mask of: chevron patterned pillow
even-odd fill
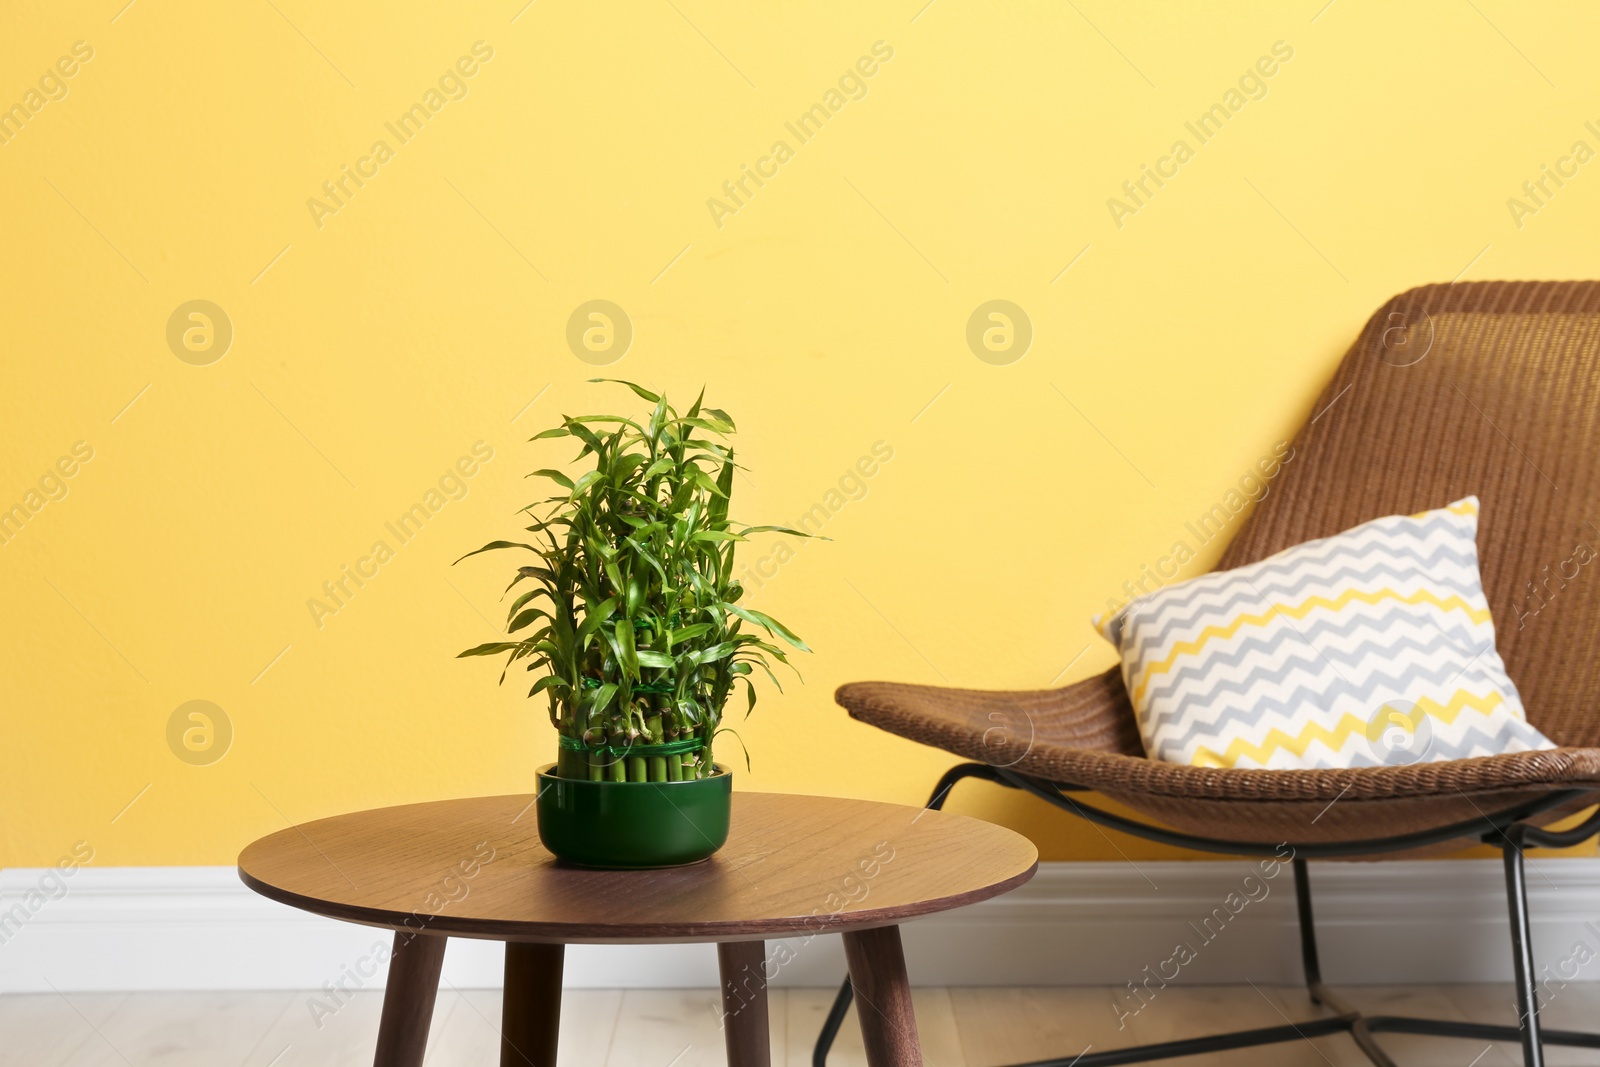
[[[1472,496],[1439,510],[1376,519],[1334,536],[1298,545],[1254,564],[1177,583],[1136,599],[1112,615],[1095,618],[1096,628],[1121,652],[1123,673],[1147,753],[1152,758],[1198,766],[1289,769],[1401,765],[1556,747],[1531,725],[1495,645],[1495,629],[1482,587],[1476,548],[1478,500]]]

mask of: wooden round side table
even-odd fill
[[[530,795],[471,798],[377,809],[297,825],[251,843],[238,858],[241,880],[263,896],[318,914],[395,931],[375,1062],[378,1067],[421,1067],[448,937],[506,941],[501,1067],[555,1067],[564,944],[717,942],[729,1064],[766,1066],[770,1060],[765,986],[784,962],[784,945],[768,960],[764,940],[842,933],[868,1060],[875,1067],[922,1064],[898,922],[997,896],[1029,880],[1038,865],[1033,844],[1007,829],[957,815],[889,804],[799,795],[736,793],[728,843],[710,859],[688,867],[639,871],[592,870],[562,864],[540,846]]]

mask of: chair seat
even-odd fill
[[[1119,672],[1114,670],[1063,689],[1009,692],[970,690],[879,682],[850,683],[837,690],[836,699],[852,717],[908,739],[1040,779],[1083,787],[1176,829],[1211,838],[1265,844],[1363,841],[1440,828],[1537,801],[1552,791],[1576,789],[1600,791],[1600,748],[1563,748],[1403,766],[1317,770],[1218,769],[1168,763],[1145,758]],[[1600,799],[1590,796],[1533,821],[1546,823]]]

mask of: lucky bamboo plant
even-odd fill
[[[809,535],[786,527],[742,525],[728,518],[736,462],[727,440],[736,428],[726,412],[702,406],[703,395],[682,415],[663,397],[630,382],[619,382],[654,407],[643,422],[615,415],[563,416],[561,424],[530,439],[574,438],[582,445],[574,464],[592,456],[595,466],[574,479],[560,470],[541,469],[528,476],[552,481],[561,491],[526,508],[533,543],[494,541],[470,554],[507,549],[532,553],[534,561],[519,567],[506,592],[531,582],[508,608],[508,631],[514,639],[486,643],[460,653],[459,657],[507,655],[501,678],[518,662],[539,675],[528,696],[545,693],[559,737],[557,776],[618,781],[675,781],[712,775],[712,741],[719,734],[724,707],[739,681],[746,687],[748,713],[758,700],[751,673],[759,667],[777,686],[768,658],[788,665],[787,653],[767,637],[808,652],[803,640],[767,614],[738,605],[744,589],[733,576],[735,547],[755,532]]]

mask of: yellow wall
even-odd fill
[[[752,478],[739,484],[735,511],[750,521],[794,521],[882,441],[894,456],[756,596],[813,642],[803,685],[765,700],[743,732],[756,760],[741,786],[918,801],[949,758],[852,723],[830,701],[837,684],[867,677],[1020,688],[1078,679],[1113,662],[1087,620],[1299,422],[1361,322],[1389,294],[1434,279],[1595,276],[1600,163],[1582,167],[1536,211],[1513,213],[1507,201],[1581,141],[1600,149],[1600,73],[1590,55],[1600,20],[1589,8],[1476,3],[984,4],[953,1],[783,6],[652,0],[611,7],[546,0],[384,5],[100,1],[12,7],[0,38],[0,107],[21,102],[28,121],[0,147],[5,388],[0,391],[0,505],[43,503],[0,549],[5,734],[0,749],[0,864],[51,864],[84,840],[101,864],[225,864],[254,836],[342,809],[527,787],[554,744],[542,711],[457,649],[490,638],[507,560],[449,561],[513,526],[528,471],[565,455],[524,441],[557,415],[627,402],[567,348],[567,319],[582,302],[605,298],[626,309],[636,336],[613,372],[688,396],[700,386],[738,418]],[[955,803],[1034,832],[1053,858],[1114,856],[1099,834],[981,785]],[[996,367],[967,348],[967,318],[991,298],[1022,306],[1036,334],[1024,359]],[[179,360],[166,339],[174,309],[199,298],[220,306],[234,328],[226,356],[205,366]],[[168,748],[168,719],[192,699],[223,708],[234,735],[225,759],[195,767]],[[494,452],[406,545],[385,530],[480,442]],[[382,539],[394,554],[338,613],[314,620],[307,601]],[[1283,60],[1207,144],[1185,128],[1275,48]],[[876,47],[882,60],[806,143],[786,128]],[[1131,215],[1107,203],[1182,138],[1194,153]],[[404,144],[386,128],[465,57],[472,76],[445,80],[438,111]],[[707,206],[744,165],[778,169],[732,212]],[[307,207],[347,164],[372,174],[335,212]],[[362,164],[382,139],[393,158]]]

